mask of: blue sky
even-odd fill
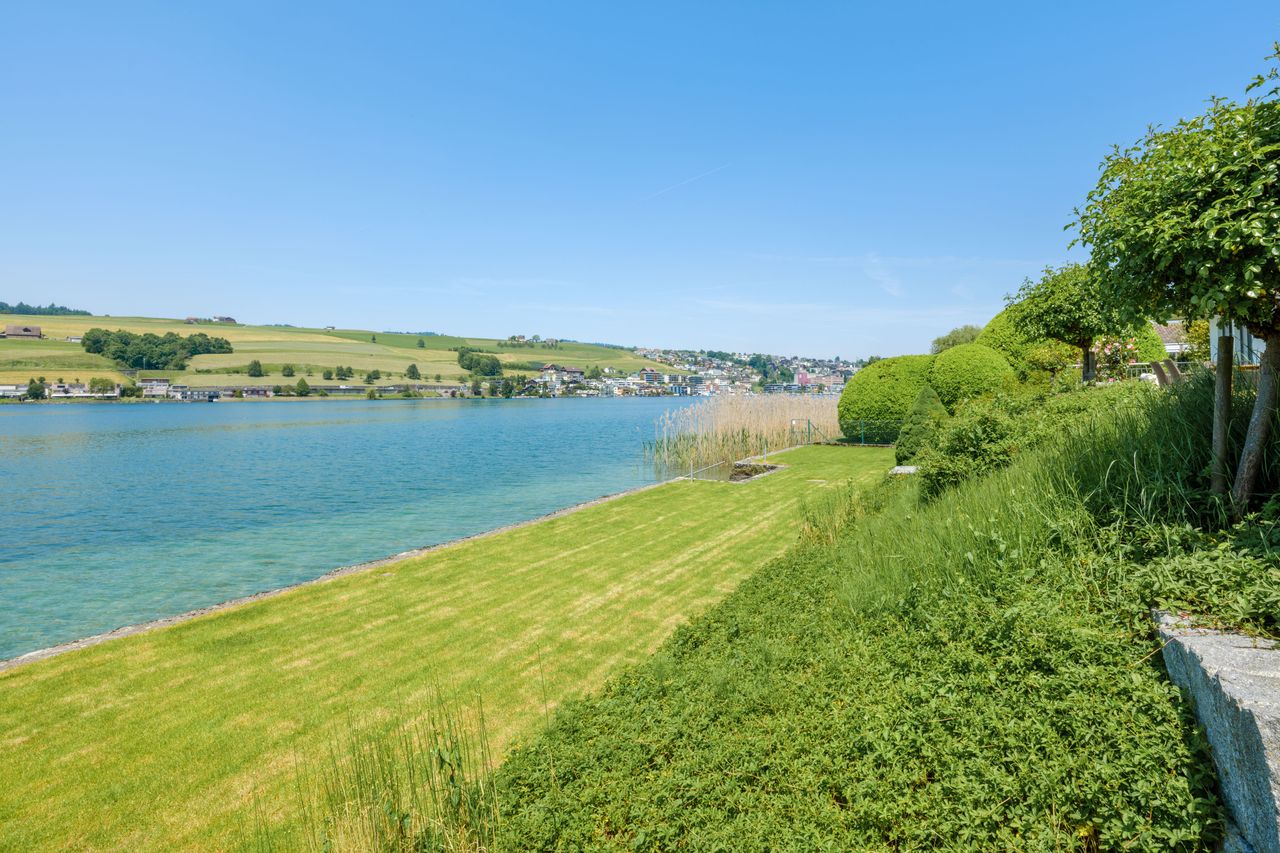
[[[1093,182],[1108,146],[1135,140],[1146,126],[1198,112],[1210,93],[1237,95],[1280,35],[1280,7],[1273,3],[939,4],[771,3],[52,3],[7,1],[0,13],[0,299],[65,303],[102,313],[171,316],[231,314],[242,320],[498,336],[539,333],[592,341],[849,357],[923,351],[933,337],[962,322],[984,323],[1028,274],[1072,257],[1063,228]]]

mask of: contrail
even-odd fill
[[[728,168],[729,164],[725,164],[677,183],[660,190],[644,198],[643,200],[651,200],[669,192]]]

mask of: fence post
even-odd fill
[[[864,419],[859,421],[860,427],[860,431],[861,439],[860,443],[864,445],[866,444],[865,429],[865,423]]]

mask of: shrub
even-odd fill
[[[895,438],[901,422],[908,415],[916,398],[928,380],[928,375],[935,358],[930,355],[906,355],[879,360],[857,372],[846,384],[838,405],[838,415],[841,428],[845,435],[851,439],[860,437],[868,423],[887,440]]]
[[[978,336],[974,343],[988,347],[1003,356],[1009,365],[1021,376],[1025,376],[1029,369],[1028,360],[1028,353],[1037,342],[1028,340],[1016,327],[1009,315],[1009,309],[1005,309],[993,317]]]
[[[986,346],[974,343],[961,345],[946,350],[936,357],[930,372],[930,382],[944,405],[953,410],[960,401],[998,390],[1015,375],[1008,362],[1001,354]]]
[[[1149,323],[1142,323],[1134,333],[1135,342],[1137,346],[1137,359],[1144,362],[1159,361],[1169,357],[1168,353],[1161,338],[1153,326]]]
[[[909,464],[915,457],[934,437],[943,423],[949,418],[949,414],[931,385],[924,385],[899,433],[895,448],[896,460],[899,465]]]

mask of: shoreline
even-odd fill
[[[109,631],[39,649],[0,661],[0,674],[43,660],[117,639],[145,633],[189,621],[196,618],[275,597],[298,588],[325,583],[347,576],[391,565],[464,543],[490,537],[567,515],[630,495],[654,489],[687,478],[676,477],[588,500],[523,521],[511,523],[478,533],[360,563],[339,567],[313,578],[247,595],[173,615],[119,627]]]

